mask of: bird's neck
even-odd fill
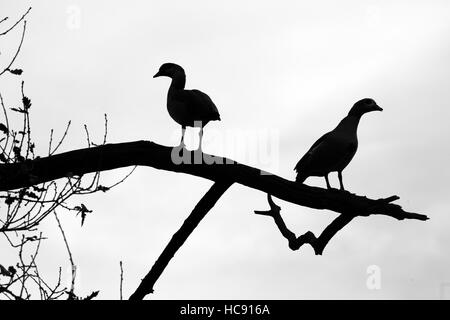
[[[336,129],[336,130],[343,131],[356,134],[359,122],[362,116],[358,115],[347,115],[339,124]]]
[[[185,88],[186,78],[185,74],[183,73],[179,73],[181,74],[178,74],[173,77],[172,76],[172,81],[169,90],[182,90]]]

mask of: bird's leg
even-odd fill
[[[201,151],[202,145],[203,130],[203,126],[200,126],[199,137],[199,145],[198,150]]]
[[[326,182],[327,186],[327,189],[332,189],[330,183],[329,184],[328,174],[326,174],[325,177]]]
[[[180,144],[181,147],[184,147],[185,146],[184,142],[184,138],[186,127],[184,126],[182,126],[182,134]]]
[[[338,171],[338,176],[340,184],[340,190],[344,190],[343,191],[345,190],[343,185],[342,172],[343,171]]]

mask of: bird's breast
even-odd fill
[[[192,126],[192,123],[191,125],[192,120],[187,110],[187,108],[186,104],[181,101],[171,98],[169,94],[167,101],[167,109],[169,114],[172,118],[174,120],[179,124],[183,126]]]
[[[339,151],[339,157],[335,160],[337,160],[333,169],[333,171],[342,171],[351,161],[356,153],[358,146],[358,142],[356,134],[352,135],[347,135],[340,137],[338,145]]]

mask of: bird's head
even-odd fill
[[[164,63],[159,69],[159,71],[152,77],[154,78],[162,76],[166,76],[172,78],[176,77],[178,75],[184,75],[184,69],[180,66],[176,64],[172,63]]]
[[[377,104],[374,100],[369,98],[365,98],[365,99],[360,100],[354,104],[349,113],[349,115],[353,116],[357,116],[359,117],[366,113],[374,111],[383,111],[383,109],[377,105]]]

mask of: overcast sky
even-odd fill
[[[50,128],[61,136],[69,119],[73,125],[61,152],[86,146],[83,124],[89,125],[93,142],[102,142],[104,112],[109,116],[109,142],[149,140],[169,146],[179,142],[180,129],[166,111],[167,78],[151,78],[163,62],[175,62],[183,66],[187,74],[187,87],[199,89],[209,94],[218,107],[223,121],[209,123],[205,130],[204,151],[226,156],[294,180],[294,164],[323,133],[334,128],[357,99],[368,97],[375,99],[385,112],[367,114],[359,124],[359,151],[343,174],[347,190],[374,198],[398,195],[404,210],[427,214],[431,221],[399,221],[383,216],[359,217],[334,237],[321,256],[316,256],[308,245],[293,253],[270,218],[253,215],[253,210],[267,208],[266,194],[234,184],[209,213],[168,266],[156,285],[153,299],[395,299],[440,299],[440,288],[444,288],[444,296],[450,299],[450,207],[449,203],[450,71],[450,1],[206,1],[71,1],[41,0],[32,4],[24,46],[14,66],[24,68],[25,92],[33,101],[32,127],[38,153],[46,155]],[[85,295],[97,289],[103,299],[119,298],[119,260],[124,261],[124,296],[129,297],[172,236],[212,183],[197,177],[140,167],[126,182],[110,192],[74,200],[74,205],[84,202],[92,211],[81,229],[79,218],[70,213],[61,216],[79,271],[78,294]],[[40,226],[50,239],[43,243],[38,263],[51,280],[56,278],[58,267],[63,267],[66,284],[70,275],[67,254],[52,215]],[[277,200],[288,226],[298,235],[310,230],[318,234],[336,214],[297,206]],[[0,89],[8,107],[20,102],[20,77],[4,74],[0,80]],[[32,1],[2,0],[0,16],[21,17]],[[2,40],[0,64],[13,54],[20,38],[20,27]],[[381,271],[381,289],[372,290],[366,286],[368,267],[374,265]],[[0,264],[15,262],[3,237],[0,243]],[[104,174],[104,185],[122,178],[130,169],[119,169]],[[310,178],[305,183],[324,187],[323,178]],[[195,148],[195,140],[187,139],[188,148]],[[337,177],[333,175],[331,183],[338,187]]]

